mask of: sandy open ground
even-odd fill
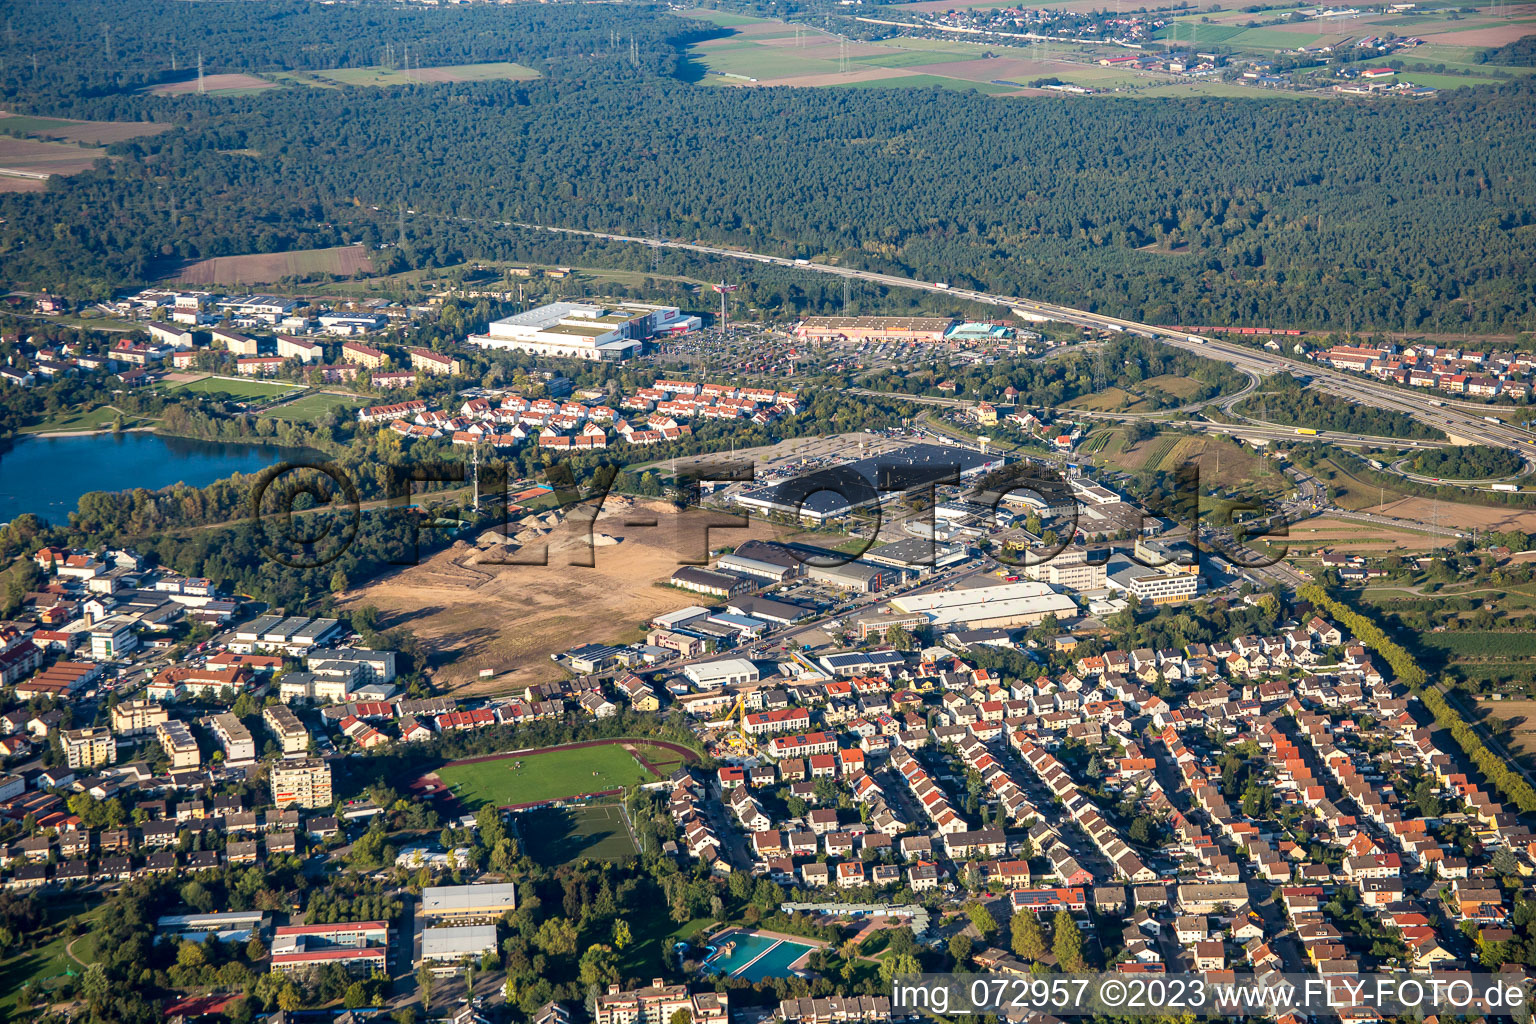
[[[1536,532],[1536,510],[1526,510],[1458,504],[1424,498],[1405,498],[1387,504],[1381,511],[1373,507],[1367,511],[1380,511],[1387,515],[1429,524],[1437,523],[1442,527],[1462,529],[1467,528],[1505,530],[1518,529],[1528,533]]]
[[[434,679],[460,693],[505,693],[534,682],[562,678],[563,671],[549,656],[583,643],[632,642],[641,638],[643,626],[656,614],[710,601],[702,595],[656,585],[683,564],[688,554],[703,552],[701,524],[722,518],[696,509],[679,515],[665,502],[640,502],[611,495],[594,527],[595,546],[586,546],[584,525],[571,517],[547,529],[540,524],[515,535],[521,545],[514,550],[492,549],[493,537],[483,536],[484,549],[461,541],[418,566],[409,567],[344,595],[343,606],[375,605],[385,628],[405,626],[421,638],[432,653]],[[737,545],[750,538],[769,539],[779,534],[770,524],[754,523],[745,529],[713,529],[709,534],[710,546]],[[548,550],[547,564],[491,564],[495,559],[538,561],[544,544]],[[596,565],[588,568],[568,564],[589,557]],[[482,669],[495,671],[493,679],[479,679]],[[626,525],[653,519],[656,526]],[[554,512],[540,518],[553,522]]]

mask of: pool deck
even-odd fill
[[[828,941],[802,936],[762,929],[757,929],[740,926],[729,926],[714,933],[706,939],[706,943],[715,943],[736,934],[742,934],[774,940],[773,944],[763,950],[750,960],[731,971],[728,977],[739,977],[779,947],[779,943],[787,943],[807,947],[800,955],[786,965],[788,969],[794,970],[799,968],[812,951],[829,946]]]

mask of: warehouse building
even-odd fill
[[[898,613],[924,612],[931,626],[944,627],[962,624],[974,629],[997,628],[1036,624],[1050,615],[1063,618],[1077,615],[1077,606],[1070,596],[1058,593],[1047,583],[1032,581],[1018,582],[921,595],[909,595],[893,599],[891,606]]]
[[[716,689],[726,686],[734,686],[757,682],[760,677],[759,669],[750,661],[745,659],[722,659],[688,666],[684,669],[684,675],[697,686],[703,689]]]
[[[825,468],[766,487],[753,489],[734,496],[732,501],[759,512],[792,516],[808,522],[822,523],[889,500],[900,500],[904,490],[880,490],[881,485],[900,484],[903,489],[914,490],[957,477],[961,483],[1002,467],[1006,459],[995,453],[984,454],[965,448],[921,442],[843,465]]]
[[[694,566],[684,566],[674,571],[669,581],[672,585],[689,591],[722,597],[732,597],[753,591],[761,585],[749,578],[727,572],[721,572]]]
[[[940,543],[923,537],[910,537],[871,548],[864,554],[863,560],[870,563],[924,573],[958,563],[967,557],[968,549],[964,543]]]
[[[858,561],[841,565],[808,567],[807,576],[813,581],[842,589],[863,593],[877,592],[883,587],[888,575],[894,575],[889,568]]]

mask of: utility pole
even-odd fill
[[[398,244],[402,249],[405,245],[405,215],[403,203],[397,203],[398,233]]]
[[[205,93],[204,61],[202,52],[200,50],[198,54],[197,78],[199,95]]]

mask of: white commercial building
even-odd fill
[[[627,304],[613,307],[581,302],[555,302],[490,323],[486,334],[468,336],[468,344],[488,349],[525,351],[545,356],[600,360],[620,360],[638,355],[645,340],[668,329],[671,324],[683,318],[676,307],[641,304]]]
[[[420,962],[427,964],[434,974],[453,973],[465,962],[478,960],[486,954],[497,950],[497,929],[495,925],[427,927],[421,932]]]
[[[724,686],[739,685],[758,682],[761,674],[753,663],[745,659],[722,659],[687,666],[683,673],[697,686],[707,689],[714,689]]]
[[[1186,573],[1165,573],[1157,572],[1131,578],[1129,588],[1130,592],[1142,601],[1154,604],[1168,604],[1188,600],[1197,594],[1200,583],[1200,576]]]
[[[1069,596],[1055,592],[1050,583],[1021,581],[1013,583],[920,595],[898,597],[890,603],[894,611],[904,613],[924,613],[933,626],[965,624],[973,628],[1002,628],[1039,623],[1049,614],[1062,618],[1077,614],[1077,605]]]

